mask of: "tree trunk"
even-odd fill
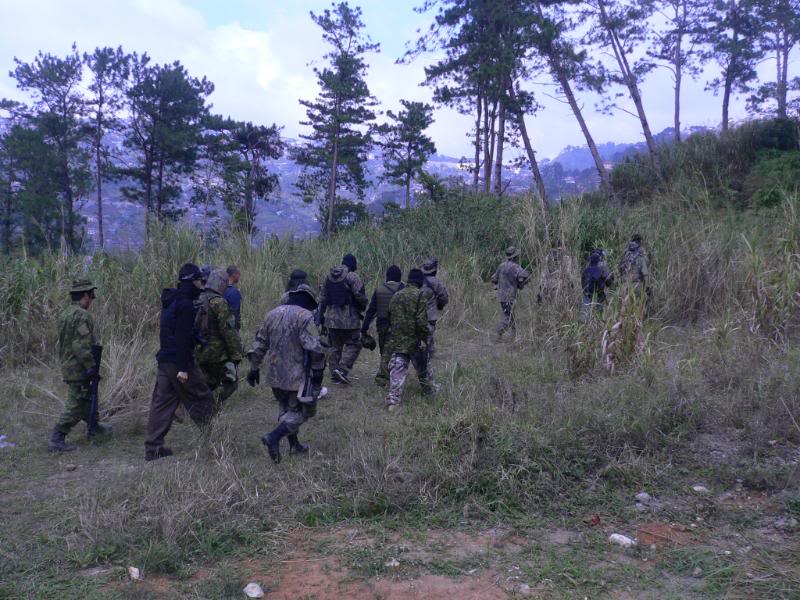
[[[490,150],[489,115],[489,103],[487,98],[484,99],[483,132],[483,147],[484,191],[488,192],[489,186],[489,182],[491,175],[489,157]]]
[[[682,72],[683,67],[682,60],[682,51],[683,31],[679,28],[676,34],[675,50],[674,54],[673,63],[675,80],[674,97],[674,137],[675,143],[681,143],[681,125],[680,118],[681,96]]]
[[[735,70],[735,66],[738,59],[738,50],[735,50],[738,46],[739,32],[738,25],[735,25],[733,31],[733,42],[732,46],[734,50],[730,57],[725,74],[725,79],[723,95],[722,112],[722,121],[721,128],[724,133],[729,130],[729,112],[730,98],[732,91],[733,83],[733,74]]]
[[[13,204],[13,169],[9,163],[7,183],[3,212],[3,247],[5,255],[9,255],[11,251]]]
[[[503,154],[505,138],[505,132],[506,110],[505,104],[501,98],[499,106],[498,120],[497,137],[497,148],[495,166],[494,194],[498,196],[502,195],[503,190],[502,185],[502,176]]]
[[[495,128],[497,117],[498,102],[496,99],[493,103],[489,121],[489,127],[487,133],[489,137],[489,153],[485,158],[486,162],[484,166],[485,173],[484,192],[489,193],[492,188],[492,174],[496,144],[496,128]]]
[[[97,135],[95,142],[96,174],[97,202],[98,233],[100,249],[104,249],[104,236],[103,213],[102,185],[101,156],[101,145],[102,141],[100,135]],[[101,125],[98,122],[98,132]]]
[[[632,100],[635,106],[645,139],[652,164],[657,173],[660,173],[660,164],[657,148],[645,112],[637,80],[629,64],[626,52],[613,27],[608,21],[606,10],[605,0],[600,0],[598,4],[601,15],[601,24],[607,32],[616,59]]]
[[[405,208],[407,211],[410,207],[410,194],[411,180],[412,178],[410,174],[407,174],[406,178],[405,189]]]
[[[145,162],[145,238],[149,239],[151,231],[151,213],[153,209],[152,186],[152,160],[146,157]]]
[[[164,159],[162,155],[159,159],[157,190],[156,218],[158,223],[162,223],[162,215],[164,199],[163,196],[163,186],[164,164]]]
[[[69,165],[67,157],[65,153],[63,166],[64,172],[65,213],[62,218],[64,225],[64,234],[67,247],[70,254],[74,249],[74,196],[71,184],[71,178],[69,172]]]
[[[328,199],[327,229],[325,237],[330,238],[333,234],[335,226],[335,218],[334,214],[338,160],[339,146],[338,140],[334,142],[331,166],[331,170],[328,193]]]
[[[477,113],[475,125],[475,140],[474,144],[475,148],[474,160],[473,183],[474,192],[478,191],[480,172],[481,140],[482,99],[480,93],[477,97]]]
[[[600,179],[601,187],[610,191],[610,183],[604,163],[595,143],[570,84],[569,80],[553,57],[551,55],[550,62],[557,80],[563,91],[573,113],[580,126],[593,159]]]
[[[787,36],[785,36],[778,48],[777,57],[777,74],[778,76],[776,89],[777,111],[777,118],[786,119],[788,115],[787,108],[788,70],[788,63],[790,47],[790,43]]]

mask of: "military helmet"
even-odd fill
[[[520,256],[520,251],[514,246],[509,246],[505,251],[505,256],[510,259],[512,258],[516,258]]]
[[[70,293],[75,293],[90,292],[98,288],[94,285],[91,280],[87,279],[78,279],[73,281],[70,289]]]
[[[435,257],[431,257],[422,263],[421,270],[424,275],[432,275],[437,272],[438,266],[438,261]]]
[[[226,271],[221,269],[215,269],[208,276],[204,288],[212,290],[223,295],[228,286],[228,276]]]
[[[289,295],[291,296],[295,294],[306,294],[312,299],[315,304],[318,304],[318,299],[316,294],[312,287],[306,283],[301,283],[297,288],[288,292]]]

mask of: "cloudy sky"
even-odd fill
[[[303,130],[298,122],[304,117],[298,98],[312,99],[317,91],[311,64],[319,61],[326,50],[318,29],[309,18],[309,11],[318,12],[331,5],[327,0],[0,0],[0,96],[24,100],[7,71],[13,68],[13,56],[30,61],[39,50],[63,55],[75,41],[80,51],[89,51],[97,46],[121,46],[128,51],[146,52],[157,62],[180,60],[194,76],[207,76],[217,87],[211,98],[215,111],[238,119],[283,125],[286,136],[295,136]],[[399,99],[430,100],[431,90],[420,86],[428,56],[406,65],[395,65],[395,59],[402,55],[408,42],[416,39],[416,31],[427,26],[433,16],[412,11],[421,0],[363,0],[351,2],[361,6],[368,34],[381,45],[381,53],[370,56],[368,82],[382,109],[398,109]],[[583,145],[583,138],[567,106],[547,96],[548,87],[538,86],[539,98],[546,108],[528,121],[539,155],[553,158],[565,145]],[[605,115],[594,112],[596,97],[583,97],[589,125],[597,141],[637,141],[641,138],[637,120],[627,114]],[[439,109],[431,133],[441,153],[458,157],[471,154],[466,134],[471,125],[469,119],[447,109]],[[671,78],[666,71],[652,74],[643,87],[643,96],[653,130],[658,132],[672,124]],[[683,104],[683,122],[687,125],[718,125],[721,100],[703,91],[704,81],[687,83]],[[744,117],[743,99],[734,106],[733,118]],[[767,78],[775,68],[766,62],[761,69]]]

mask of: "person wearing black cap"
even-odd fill
[[[417,268],[410,270],[407,280],[408,285],[394,295],[390,303],[389,314],[390,335],[387,344],[387,351],[391,356],[388,367],[390,375],[389,389],[385,402],[388,410],[395,410],[402,400],[404,386],[410,364],[414,366],[424,393],[436,390],[428,372],[428,355],[425,347],[428,337],[428,314],[426,298],[421,289],[424,284],[424,274]]]
[[[278,426],[262,438],[270,457],[276,463],[281,461],[280,442],[286,436],[290,446],[290,454],[306,454],[309,448],[298,440],[298,433],[301,425],[316,413],[316,401],[326,394],[322,384],[325,363],[324,348],[313,327],[313,313],[317,307],[317,298],[308,284],[301,284],[289,293],[288,303],[277,307],[268,312],[247,354],[250,364],[247,380],[252,388],[260,383],[260,366],[265,363],[267,370],[266,382],[272,389],[275,400],[279,403]]]
[[[49,452],[62,452],[75,450],[76,446],[64,440],[74,426],[82,420],[86,421],[88,427],[92,424],[91,430],[87,432],[89,437],[111,433],[111,427],[98,424],[99,417],[95,406],[94,415],[89,414],[91,403],[91,392],[90,385],[93,379],[99,379],[99,366],[94,359],[93,348],[96,344],[94,321],[89,311],[95,297],[96,286],[88,279],[74,280],[70,290],[71,304],[62,312],[59,322],[59,356],[63,380],[68,386],[68,396],[62,413],[52,431],[48,446]]]
[[[589,259],[589,263],[584,269],[581,276],[581,281],[583,293],[582,308],[582,315],[584,320],[588,320],[593,307],[601,311],[606,299],[605,289],[613,283],[613,276],[607,266],[602,259],[604,253],[601,249],[597,249],[590,254]]]
[[[160,335],[160,347],[156,357],[158,364],[157,376],[150,407],[145,444],[145,460],[149,461],[172,455],[173,451],[164,445],[164,438],[170,430],[178,404],[183,404],[192,420],[201,427],[209,423],[214,411],[214,398],[203,373],[195,363],[193,353],[195,343],[194,326],[196,311],[194,301],[200,296],[203,284],[201,271],[195,264],[187,263],[180,268],[178,287],[164,289],[161,296]]]
[[[389,355],[385,352],[385,348],[389,333],[389,320],[388,316],[390,303],[394,294],[403,288],[401,269],[397,265],[392,265],[387,269],[385,282],[377,286],[370,300],[361,329],[362,340],[367,339],[369,330],[374,318],[376,322],[376,329],[378,336],[378,344],[381,356],[379,369],[375,377],[375,384],[382,386],[388,385],[389,376],[388,369]]]
[[[351,254],[346,254],[342,260],[342,264],[332,268],[322,287],[316,321],[317,325],[327,327],[331,351],[329,358],[329,369],[334,382],[350,384],[349,373],[358,357],[361,349],[360,331],[362,320],[362,314],[368,303],[364,285],[356,273],[357,265],[355,257]]]

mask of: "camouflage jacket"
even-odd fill
[[[247,354],[252,368],[259,368],[266,357],[267,371],[265,381],[268,386],[285,390],[295,391],[301,388],[305,380],[304,361],[304,352],[309,351],[312,355],[312,369],[319,370],[324,368],[324,351],[319,338],[316,334],[313,321],[313,314],[304,308],[293,305],[281,305],[268,312]]]
[[[362,313],[367,306],[368,300],[364,285],[356,273],[349,271],[345,266],[338,266],[333,268],[323,284],[319,300],[320,308],[324,316],[324,324],[330,329],[360,329],[362,320]],[[351,296],[351,301],[343,305],[335,305],[334,299],[329,297],[328,284],[338,284],[343,282]]]
[[[424,291],[419,289],[415,286],[411,285],[399,291],[392,297],[389,309],[390,334],[387,344],[387,352],[392,353],[412,353],[418,350],[420,342],[428,339],[428,313]]]
[[[94,366],[94,361],[91,351],[91,346],[97,343],[94,332],[94,323],[91,314],[77,302],[74,302],[61,313],[59,328],[59,357],[61,364],[63,381],[86,381],[85,372]]]
[[[649,274],[648,260],[643,248],[638,244],[632,243],[626,248],[619,266],[619,270],[623,280],[630,282],[644,282]]]
[[[427,305],[428,321],[437,321],[441,317],[442,311],[449,301],[448,291],[445,285],[435,276],[426,276],[422,289]]]
[[[235,316],[228,303],[220,293],[206,289],[200,297],[199,302],[208,302],[208,325],[205,333],[206,341],[205,345],[198,344],[193,355],[198,364],[206,364],[230,362],[239,363],[242,359],[243,351],[239,332],[236,328],[236,321]]]
[[[516,298],[518,290],[522,289],[530,280],[531,274],[517,263],[511,260],[507,260],[501,263],[491,279],[492,283],[496,285],[497,293],[497,298],[500,303],[513,303]]]

